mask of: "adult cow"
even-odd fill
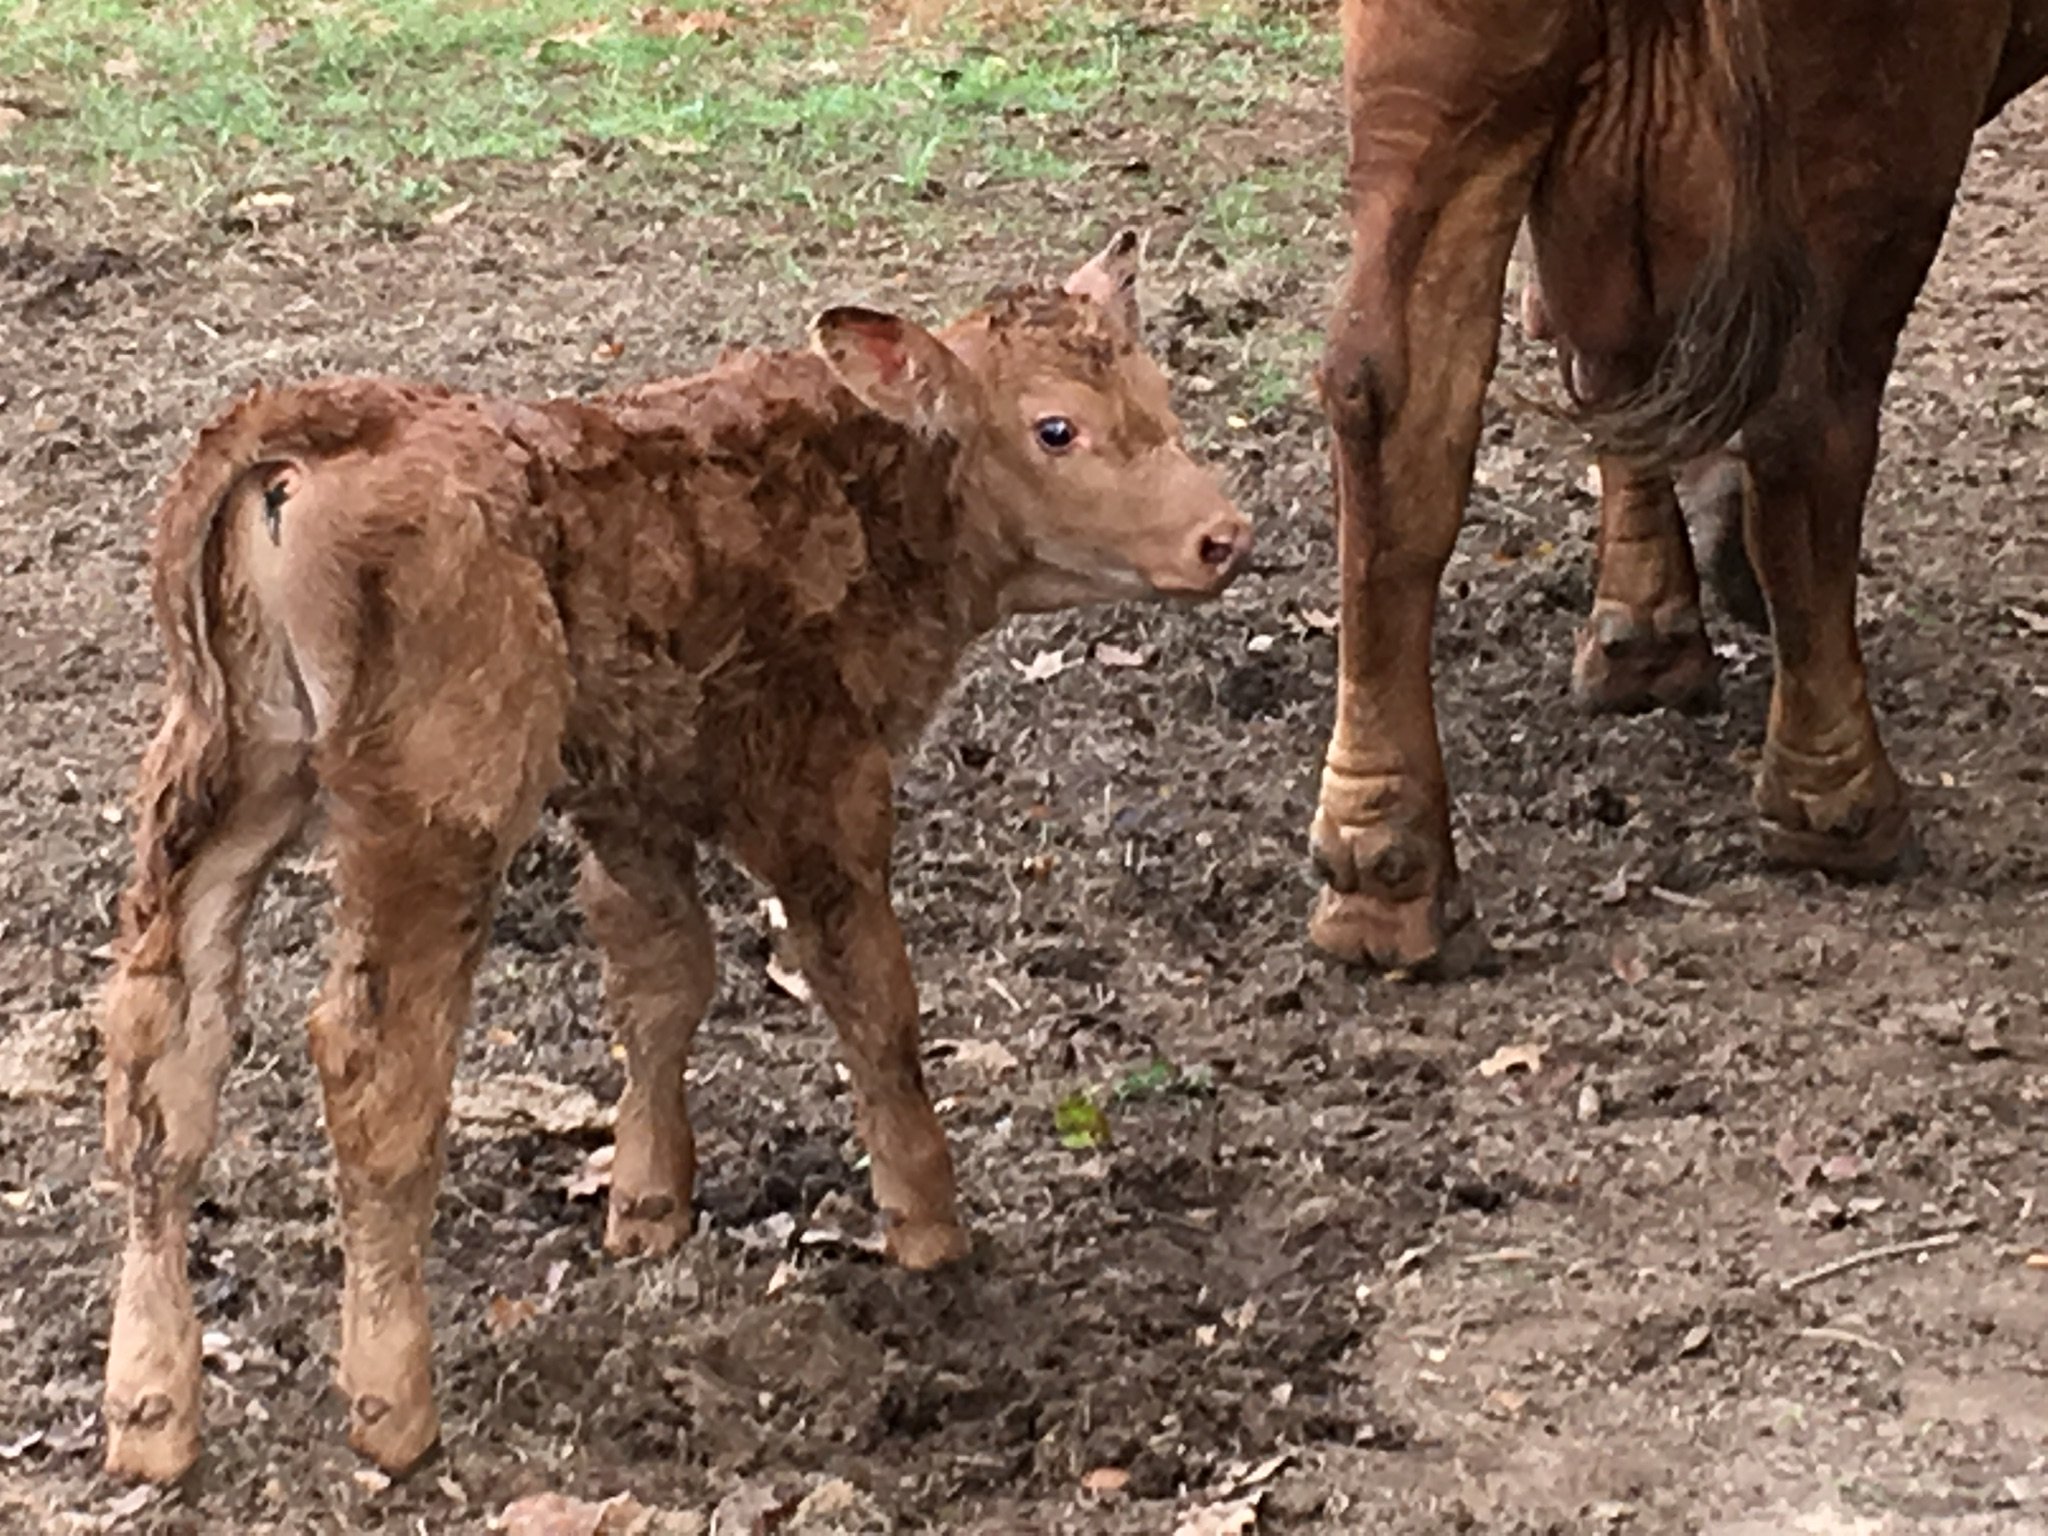
[[[1862,506],[1875,455],[1879,401],[1901,329],[1940,242],[1975,127],[2048,70],[2048,0],[1890,0],[1874,9],[1866,0],[1343,0],[1354,257],[1323,360],[1322,387],[1333,430],[1343,600],[1337,716],[1311,842],[1326,882],[1311,933],[1327,952],[1388,967],[1458,970],[1484,949],[1457,876],[1429,669],[1436,590],[1460,522],[1497,345],[1505,270],[1519,224],[1529,222],[1548,317],[1602,457],[1604,488],[1598,594],[1575,667],[1580,696],[1599,708],[1683,701],[1711,677],[1694,569],[1668,470],[1741,436],[1733,493],[1776,639],[1776,680],[1756,797],[1768,857],[1856,875],[1886,873],[1910,846],[1909,816],[1871,715],[1853,621]]]

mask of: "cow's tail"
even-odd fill
[[[1776,388],[1790,347],[1803,319],[1811,283],[1800,218],[1793,159],[1778,110],[1762,0],[1695,0],[1702,24],[1703,56],[1714,132],[1728,172],[1726,209],[1649,379],[1639,389],[1588,410],[1587,423],[1600,450],[1648,467],[1673,465],[1722,446]]]

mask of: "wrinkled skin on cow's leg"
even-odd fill
[[[795,955],[820,1007],[834,1023],[852,1087],[858,1135],[870,1158],[872,1193],[890,1259],[908,1269],[928,1270],[968,1256],[972,1244],[958,1217],[954,1170],[946,1138],[930,1100],[921,1069],[917,996],[909,955],[888,891],[894,821],[892,776],[888,753],[877,743],[852,749],[837,769],[820,768],[806,794],[767,795],[740,848],[743,861],[769,882],[783,904]],[[823,814],[791,822],[789,807],[809,803]]]
[[[1660,471],[1640,471],[1610,459],[1600,464],[1602,490],[1595,593],[1591,614],[1577,635],[1573,674],[1573,694],[1589,711],[1623,713],[1662,706],[1689,709],[1710,705],[1718,694],[1718,669],[1701,617],[1698,576],[1671,476]]]
[[[615,1256],[667,1253],[691,1231],[696,1152],[686,1101],[685,1076],[692,1040],[716,990],[714,935],[696,888],[694,847],[666,841],[628,816],[614,826],[581,824],[592,849],[583,866],[579,891],[589,927],[603,954],[605,1000],[626,1053],[626,1083],[618,1106],[604,1247]]]
[[[1880,385],[1841,390],[1820,408],[1820,419],[1759,433],[1752,450],[1753,490],[1746,516],[1747,545],[1770,609],[1776,664],[1767,738],[1755,791],[1765,855],[1772,860],[1865,879],[1885,876],[1919,858],[1902,787],[1884,751],[1871,705],[1855,625],[1856,581],[1864,500],[1877,454]]]
[[[424,1257],[444,1162],[445,1128],[456,1055],[499,876],[531,823],[507,830],[433,820],[399,790],[359,793],[329,777],[334,803],[329,828],[338,901],[334,960],[309,1027],[311,1051],[322,1082],[327,1127],[334,1148],[344,1274],[338,1380],[348,1404],[348,1439],[356,1450],[395,1474],[411,1468],[438,1440]]]
[[[105,1368],[106,1467],[113,1475],[167,1481],[189,1470],[200,1449],[201,1330],[188,1278],[188,1231],[197,1179],[215,1136],[219,1088],[229,1060],[233,1012],[239,1006],[242,938],[254,894],[278,850],[294,835],[306,813],[310,787],[300,775],[297,753],[256,750],[243,753],[236,772],[238,795],[203,836],[189,863],[164,882],[161,862],[146,860],[125,901],[124,935],[103,1011],[108,1066],[106,1136],[109,1159],[128,1196],[128,1228]],[[207,812],[185,802],[190,721],[172,715],[143,766],[137,846],[147,850],[177,840],[172,825]]]
[[[1320,379],[1332,427],[1342,609],[1337,709],[1310,846],[1326,884],[1310,924],[1313,942],[1337,958],[1418,974],[1459,974],[1487,954],[1455,867],[1429,660],[1439,579],[1458,531],[1476,452],[1483,396],[1495,363],[1506,267],[1550,121],[1549,102],[1570,84],[1556,27],[1494,24],[1489,8],[1353,4],[1345,5],[1347,104],[1351,120],[1352,266],[1329,336]]]

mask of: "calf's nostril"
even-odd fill
[[[1207,535],[1201,540],[1199,551],[1200,558],[1205,565],[1219,567],[1229,564],[1237,552],[1237,544],[1232,538]]]

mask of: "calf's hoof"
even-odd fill
[[[196,1392],[182,1402],[163,1392],[148,1392],[136,1397],[121,1397],[110,1391],[103,1406],[107,1435],[105,1467],[110,1476],[160,1483],[175,1481],[191,1469],[200,1453],[199,1417]]]
[[[400,1404],[367,1392],[353,1398],[350,1403],[348,1441],[352,1448],[392,1475],[403,1474],[417,1465],[438,1442],[440,1430],[437,1411],[430,1396]]]
[[[676,1249],[692,1230],[692,1213],[687,1201],[667,1193],[653,1193],[636,1196],[621,1194],[615,1186],[608,1208],[604,1244],[607,1253],[618,1258],[665,1255]]]
[[[1661,707],[1690,711],[1711,707],[1718,699],[1718,664],[1707,639],[1696,605],[1661,610],[1648,619],[1617,603],[1600,602],[1576,637],[1572,687],[1575,700],[1590,713],[1629,714]]]
[[[885,1214],[885,1252],[892,1262],[910,1271],[927,1271],[963,1260],[972,1252],[971,1237],[958,1222],[889,1220]]]

